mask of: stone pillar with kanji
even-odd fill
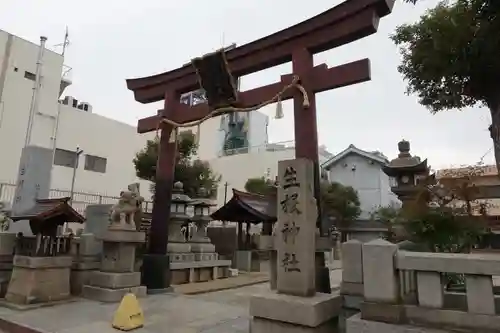
[[[277,225],[275,229],[274,246],[277,252],[277,291],[265,295],[252,297],[250,303],[250,313],[252,317],[250,327],[252,333],[277,332],[290,332],[298,329],[302,332],[325,332],[329,330],[335,330],[342,303],[341,297],[337,295],[316,292],[316,276],[315,257],[317,236],[316,223],[318,213],[314,192],[314,162],[304,158],[280,161],[278,167]]]

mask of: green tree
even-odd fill
[[[244,187],[247,192],[252,193],[263,195],[269,195],[274,193],[275,191],[274,183],[271,181],[263,177],[259,177],[261,178],[249,178],[246,182]]]
[[[202,188],[206,189],[206,197],[214,197],[216,194],[217,186],[220,180],[220,176],[216,175],[211,168],[208,162],[202,161],[198,159],[193,159],[197,152],[198,146],[196,143],[195,136],[191,131],[185,131],[178,134],[178,148],[175,165],[174,179],[183,183],[185,192],[189,196],[193,198],[199,197],[199,189]],[[152,190],[154,193],[154,186],[159,145],[159,139],[147,141],[146,147],[137,153],[133,161],[136,171],[137,177],[153,182]]]
[[[420,103],[434,113],[445,110],[458,109],[478,105],[487,107],[491,115],[492,123],[489,129],[493,141],[497,167],[500,171],[500,59],[498,55],[500,48],[500,0],[456,0],[442,2],[424,14],[417,23],[399,26],[391,39],[401,48],[402,62],[398,69],[408,83],[407,93],[417,95]]]
[[[358,218],[361,213],[359,197],[357,191],[350,186],[345,186],[336,182],[331,183],[325,182],[321,182],[320,193],[322,212],[323,215],[329,218],[334,218],[336,225],[342,228],[346,228],[350,222]],[[342,242],[347,241],[347,234],[342,231]]]
[[[393,241],[396,237],[397,230],[398,226],[400,226],[402,221],[401,212],[399,205],[392,203],[387,206],[381,206],[376,209],[371,215],[372,219],[380,221],[386,225],[387,229],[387,241]]]

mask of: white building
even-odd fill
[[[210,160],[210,164],[214,171],[222,176],[217,193],[217,205],[223,205],[225,197],[228,201],[232,194],[232,189],[244,190],[244,185],[249,178],[254,178],[263,177],[271,179],[275,179],[277,175],[278,161],[295,158],[295,149],[294,142],[284,142],[282,143],[275,143],[265,144],[260,146],[250,147],[248,153],[244,153],[224,156]],[[320,164],[323,163],[332,156],[322,145],[319,149],[319,158]]]
[[[55,189],[69,190],[71,186],[74,152],[77,146],[84,151],[80,158],[76,175],[75,190],[79,192],[95,193],[103,195],[117,196],[127,184],[139,181],[144,195],[148,198],[149,183],[137,179],[132,161],[137,151],[144,147],[147,139],[153,138],[154,133],[147,135],[138,135],[135,127],[93,113],[90,103],[80,102],[71,97],[67,97],[64,104],[59,100],[64,90],[71,82],[68,78],[63,56],[55,52],[45,49],[41,63],[41,79],[37,107],[33,120],[33,126],[30,144],[47,148],[54,149],[54,164],[51,177],[51,187]],[[16,182],[21,152],[25,143],[31,102],[37,70],[37,62],[40,46],[0,30],[0,149],[3,157],[0,166],[0,188],[11,193],[0,193],[1,200],[10,200],[13,193],[12,184]]]
[[[344,185],[353,187],[358,193],[362,212],[360,219],[368,219],[373,211],[381,206],[387,206],[394,202],[395,203],[399,202],[396,195],[391,192],[389,178],[382,170],[382,166],[389,162],[387,158],[380,152],[365,152],[351,144],[347,149],[332,157],[322,164],[322,168],[327,171],[328,180],[331,182],[335,181]]]

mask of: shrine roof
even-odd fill
[[[319,53],[346,44],[375,33],[378,27],[379,19],[391,13],[395,0],[347,0],[311,18],[270,35],[227,51],[226,56],[229,66],[234,77],[239,77],[285,63],[291,61],[291,55],[294,50],[306,48],[313,53]],[[137,102],[148,103],[164,100],[165,91],[175,91],[179,93],[185,93],[199,88],[195,69],[190,63],[176,69],[151,76],[126,80],[128,89],[133,91]]]
[[[12,214],[11,218],[13,221],[26,220],[47,220],[56,217],[64,216],[65,222],[72,222],[83,223],[86,219],[70,206],[69,202],[70,198],[68,197],[62,197],[64,198],[46,199],[37,199],[35,205],[29,209],[16,215]]]
[[[335,164],[339,162],[344,158],[352,154],[360,156],[365,158],[371,161],[373,161],[382,165],[387,165],[389,162],[387,158],[379,152],[368,152],[360,149],[351,144],[351,145],[340,153],[333,156],[322,164],[321,167],[328,170],[330,168]]]
[[[235,222],[244,223],[252,223],[256,224],[261,222],[268,223],[276,222],[276,201],[274,197],[261,195],[240,191],[233,189],[233,196],[227,203],[212,214],[210,215],[214,220]]]

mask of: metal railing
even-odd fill
[[[254,153],[258,153],[268,151],[281,151],[289,149],[293,149],[295,146],[295,141],[287,141],[272,143],[268,143],[260,145],[252,146],[248,146],[235,149],[223,149],[218,152],[219,157],[239,154],[243,154],[251,152]]]
[[[87,206],[91,204],[115,204],[119,198],[118,196],[110,196],[97,193],[79,192],[74,192],[73,196],[72,207],[81,214],[84,215]],[[0,183],[0,202],[9,202],[11,208],[15,197],[16,184],[3,182],[4,183]],[[71,190],[51,189],[49,193],[49,198],[71,197]],[[152,212],[152,201],[143,201],[143,212]]]

